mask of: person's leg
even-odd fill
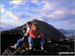
[[[29,40],[29,50],[33,49],[32,48],[33,42],[34,40],[30,35]]]
[[[16,49],[19,45],[20,43],[24,41],[21,37],[18,41],[17,39],[17,43],[13,46],[11,46],[11,48],[15,48]]]
[[[20,43],[24,41],[21,37],[17,42],[15,48],[17,48],[18,47]]]
[[[41,46],[41,50],[45,49],[43,48],[44,44],[44,39],[42,38],[40,42]]]
[[[41,46],[44,46],[44,39],[42,38],[40,42]]]

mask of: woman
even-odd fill
[[[29,32],[31,28],[31,22],[27,22],[26,27],[27,25],[27,30],[23,30],[24,36],[22,38],[18,39],[15,45],[11,46],[10,47],[15,49],[19,47],[20,43],[22,43],[27,36],[29,36]]]
[[[44,42],[44,37],[42,33],[41,33],[39,28],[37,24],[32,24],[32,27],[30,31],[29,30],[29,35],[30,35],[28,39],[29,43],[29,50],[31,50],[33,45],[33,43],[36,37],[37,38],[41,38],[40,42],[41,46],[41,50],[45,49],[43,48]]]

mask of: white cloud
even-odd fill
[[[53,19],[57,18],[56,19],[61,19],[64,14],[65,14],[65,12],[61,10],[57,10],[47,16],[50,18],[55,18]],[[60,18],[60,17],[61,17],[61,18]]]
[[[43,7],[42,8],[34,9],[32,10],[40,13],[36,15],[32,15],[30,16],[34,19],[35,18],[36,20],[36,18],[40,20],[44,20],[44,17],[47,17],[46,20],[48,17],[47,12],[48,11],[55,10],[56,8],[56,4],[54,3],[49,3],[49,1],[42,1],[43,5]],[[59,11],[54,13],[59,13],[57,14],[61,13],[62,14],[64,12]],[[35,0],[34,2],[36,3]],[[51,14],[51,13],[50,12],[50,14]]]
[[[39,14],[36,15],[31,15],[32,18],[34,19],[35,18],[39,19],[40,20],[48,21],[49,22],[49,21],[58,21],[58,20],[62,20],[63,19],[64,20],[66,17],[68,17],[68,15],[72,17],[72,14],[75,14],[75,10],[70,10],[68,9],[69,7],[66,7],[61,5],[62,2],[61,1],[60,2],[55,2],[53,1],[53,2],[49,2],[49,1],[42,1],[43,4],[43,7],[38,9],[34,9],[32,11],[36,11],[36,12],[39,12]],[[48,11],[51,11],[51,12],[48,12]],[[64,2],[64,1],[63,1]],[[68,1],[67,1],[68,2]],[[67,19],[68,19],[68,18]]]
[[[53,14],[60,14],[58,15],[62,14],[65,14],[65,12],[60,10],[55,11]]]
[[[19,17],[15,15],[15,14],[10,11],[7,11],[6,14],[7,14],[12,18],[15,20],[19,20]]]
[[[49,3],[46,3],[42,9],[42,10],[47,11],[48,10],[52,10],[54,7],[55,6]]]
[[[36,4],[39,5],[41,4],[37,1],[39,0],[31,0],[31,2]]]
[[[21,4],[23,0],[13,0],[8,3],[12,4],[17,5]]]
[[[2,4],[0,4],[0,9],[1,13],[4,13],[5,11],[4,5]]]
[[[59,10],[61,9],[57,10],[47,15],[47,17],[52,19],[53,20],[61,20],[66,18],[67,20],[68,18],[65,17],[73,17],[74,13],[75,15],[75,10],[68,10],[64,9],[66,10]]]
[[[23,4],[27,1],[25,0],[13,0],[8,2],[10,3],[8,4],[13,4],[13,8],[16,8],[16,10],[18,6]]]
[[[60,10],[57,10],[51,13],[47,14],[45,13],[47,12],[41,11],[40,14],[31,16],[33,18],[34,18],[44,21],[49,21],[58,20],[62,19],[66,16],[64,11]]]
[[[57,2],[58,3],[54,2],[51,2],[54,0],[48,0],[44,1],[42,0],[42,2],[44,5],[42,9],[42,10],[46,11],[51,10],[56,10],[58,6],[59,3]]]

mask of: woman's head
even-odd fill
[[[32,24],[32,29],[36,31],[40,29],[39,28],[37,24],[35,23],[36,24]]]

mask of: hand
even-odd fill
[[[42,36],[38,35],[38,39],[39,38]]]
[[[24,40],[24,37],[21,39]]]

